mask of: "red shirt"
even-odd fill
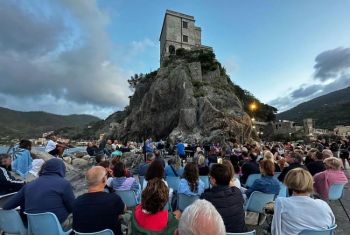
[[[167,226],[168,220],[168,211],[161,211],[155,214],[148,214],[142,211],[141,205],[137,205],[135,209],[135,218],[138,225],[144,229],[154,231],[160,231],[164,230]]]

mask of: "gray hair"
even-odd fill
[[[180,219],[178,227],[178,231],[179,235],[226,235],[225,225],[222,218],[218,212],[213,205],[209,202],[205,200],[197,200],[186,208],[183,213]]]
[[[88,187],[93,187],[99,185],[104,177],[106,176],[106,172],[105,168],[104,168],[100,166],[95,166],[91,168],[86,172],[86,173],[85,177],[87,182]]]
[[[322,152],[323,158],[324,159],[331,157],[333,157],[333,155],[332,151],[328,149],[324,149]]]

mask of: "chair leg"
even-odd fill
[[[342,202],[341,203],[341,199],[339,199],[339,201],[343,209],[346,214],[349,221],[350,221],[350,217],[345,208]]]

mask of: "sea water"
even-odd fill
[[[65,154],[72,154],[76,152],[86,152],[86,147],[73,147],[75,148],[70,148],[65,150],[64,153]],[[7,153],[7,152],[9,148],[9,146],[0,146],[0,154],[3,153]],[[39,151],[44,151],[45,147],[39,147],[35,146],[35,147],[32,148]]]

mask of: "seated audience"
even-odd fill
[[[17,180],[12,176],[10,172],[11,168],[11,156],[7,154],[0,154],[0,195],[7,194],[19,191],[24,185],[24,181],[18,180]]]
[[[126,211],[126,206],[117,194],[103,192],[107,181],[107,171],[102,166],[95,166],[88,170],[86,174],[86,179],[88,188],[88,192],[80,196],[74,201],[73,208],[73,229],[78,232],[87,233],[97,232],[106,229],[112,230],[115,235],[122,235],[120,222],[119,218],[121,214]]]
[[[198,169],[196,165],[193,163],[187,163],[184,169],[184,172],[178,188],[178,193],[182,193],[189,196],[199,196],[204,192],[205,186],[202,180],[199,179]]]
[[[99,153],[99,148],[97,146],[95,142],[89,142],[87,146],[86,150],[89,156],[95,156],[98,151]]]
[[[315,175],[314,176],[314,187],[315,193],[316,193],[323,199],[327,199],[328,197],[329,189],[331,185],[336,183],[345,184],[349,181],[348,180],[342,169],[343,167],[341,160],[337,158],[333,157],[329,157],[324,160],[324,162],[326,170]]]
[[[289,171],[295,168],[299,168],[299,167],[303,168],[305,167],[301,165],[303,159],[303,155],[302,151],[298,150],[294,150],[296,151],[290,151],[286,153],[285,154],[285,158],[286,162],[290,165],[288,167],[284,167],[281,173],[278,178],[279,181],[283,182],[285,177]]]
[[[165,168],[165,173],[168,178],[168,176],[173,177],[181,177],[183,173],[183,167],[181,167],[181,161],[179,157],[177,156],[176,155],[174,159],[170,159],[168,160],[168,164]]]
[[[146,156],[146,162],[145,162],[141,164],[140,164],[138,172],[139,176],[145,176],[150,165],[154,159],[154,157],[153,153],[147,153]]]
[[[202,194],[201,198],[211,202],[218,211],[222,217],[227,231],[232,233],[245,232],[247,231],[245,224],[245,214],[243,209],[243,205],[244,201],[241,191],[236,187],[231,187],[229,186],[232,176],[227,166],[222,164],[213,164],[211,167],[209,175],[210,175],[210,181],[213,187],[209,190],[207,190]]]
[[[274,209],[274,213],[271,230],[273,235],[293,234],[298,234],[304,230],[316,230],[328,228],[335,224],[335,218],[331,209],[327,203],[319,199],[314,199],[309,196],[313,190],[313,178],[309,172],[301,168],[295,168],[290,170],[286,176],[284,182],[288,189],[292,191],[292,196],[288,197],[278,197],[275,202]]]
[[[69,215],[72,211],[73,204],[75,197],[70,183],[65,179],[66,167],[62,160],[55,158],[53,158],[44,163],[37,179],[27,184],[12,198],[5,204],[4,209],[7,210],[13,209],[19,206],[27,213],[36,213],[51,212],[56,215],[63,228],[68,229],[71,225],[71,218]]]
[[[107,182],[107,186],[112,188],[115,190],[119,191],[128,190],[132,190],[135,192],[136,198],[138,202],[140,201],[141,189],[140,185],[136,180],[134,177],[126,177],[125,172],[125,167],[124,163],[120,161],[115,164],[113,168],[113,174],[114,178],[109,178]]]
[[[57,142],[57,137],[54,135],[50,135],[47,137],[48,141],[47,144],[45,148],[45,152],[46,152],[55,157],[62,157],[64,150],[66,147],[65,145]]]
[[[136,235],[141,234],[167,234],[172,235],[176,229],[178,224],[177,218],[179,220],[180,214],[178,211],[171,213],[164,209],[168,201],[169,188],[168,188],[162,179],[156,177],[150,180],[149,181],[146,188],[143,190],[141,204],[136,206],[132,215],[131,222],[132,234]]]
[[[157,161],[161,162],[161,163],[164,169],[165,167],[165,161],[161,156],[161,152],[159,150],[155,150],[154,153],[154,160]]]
[[[229,172],[231,176],[230,187],[236,187],[240,189],[241,189],[241,185],[238,177],[236,177],[234,168],[231,162],[232,161],[227,160],[223,160],[223,164],[227,166],[229,170]]]
[[[314,152],[316,153],[312,155],[312,161],[309,162],[306,166],[308,170],[311,174],[313,176],[318,173],[323,171],[326,170],[325,166],[323,162],[324,156],[321,152],[317,151],[318,152]]]
[[[209,173],[209,168],[206,164],[206,160],[204,155],[202,154],[198,154],[198,167],[199,175],[203,176],[207,176]]]
[[[278,195],[280,190],[280,184],[278,180],[273,177],[274,176],[275,168],[274,163],[270,160],[261,160],[259,166],[260,164],[260,171],[262,176],[260,179],[256,179],[253,184],[246,192],[247,197],[249,198],[251,194],[255,191],[258,191],[263,193],[272,194]]]
[[[275,172],[281,172],[281,170],[278,164],[275,160],[275,156],[271,153],[273,152],[267,151],[265,151],[264,154],[263,159],[265,160],[269,160],[274,163],[275,168]]]
[[[12,163],[12,169],[13,171],[24,179],[28,176],[29,172],[32,168],[32,164],[33,160],[30,152],[31,150],[32,145],[31,141],[27,140],[21,140],[19,144],[19,146],[15,151],[14,155],[14,159]]]
[[[178,228],[174,235],[226,235],[225,225],[222,218],[213,205],[209,202],[205,200],[197,200],[186,208],[182,214],[179,223]]]
[[[315,160],[315,155],[318,151],[319,152],[316,148],[311,148],[307,153],[304,160],[304,163],[307,167],[307,165]]]
[[[247,161],[244,162],[241,168],[242,174],[240,178],[241,184],[245,184],[250,174],[259,174],[260,172],[258,163],[256,162],[257,158],[257,155],[253,152],[249,154],[247,158]]]

